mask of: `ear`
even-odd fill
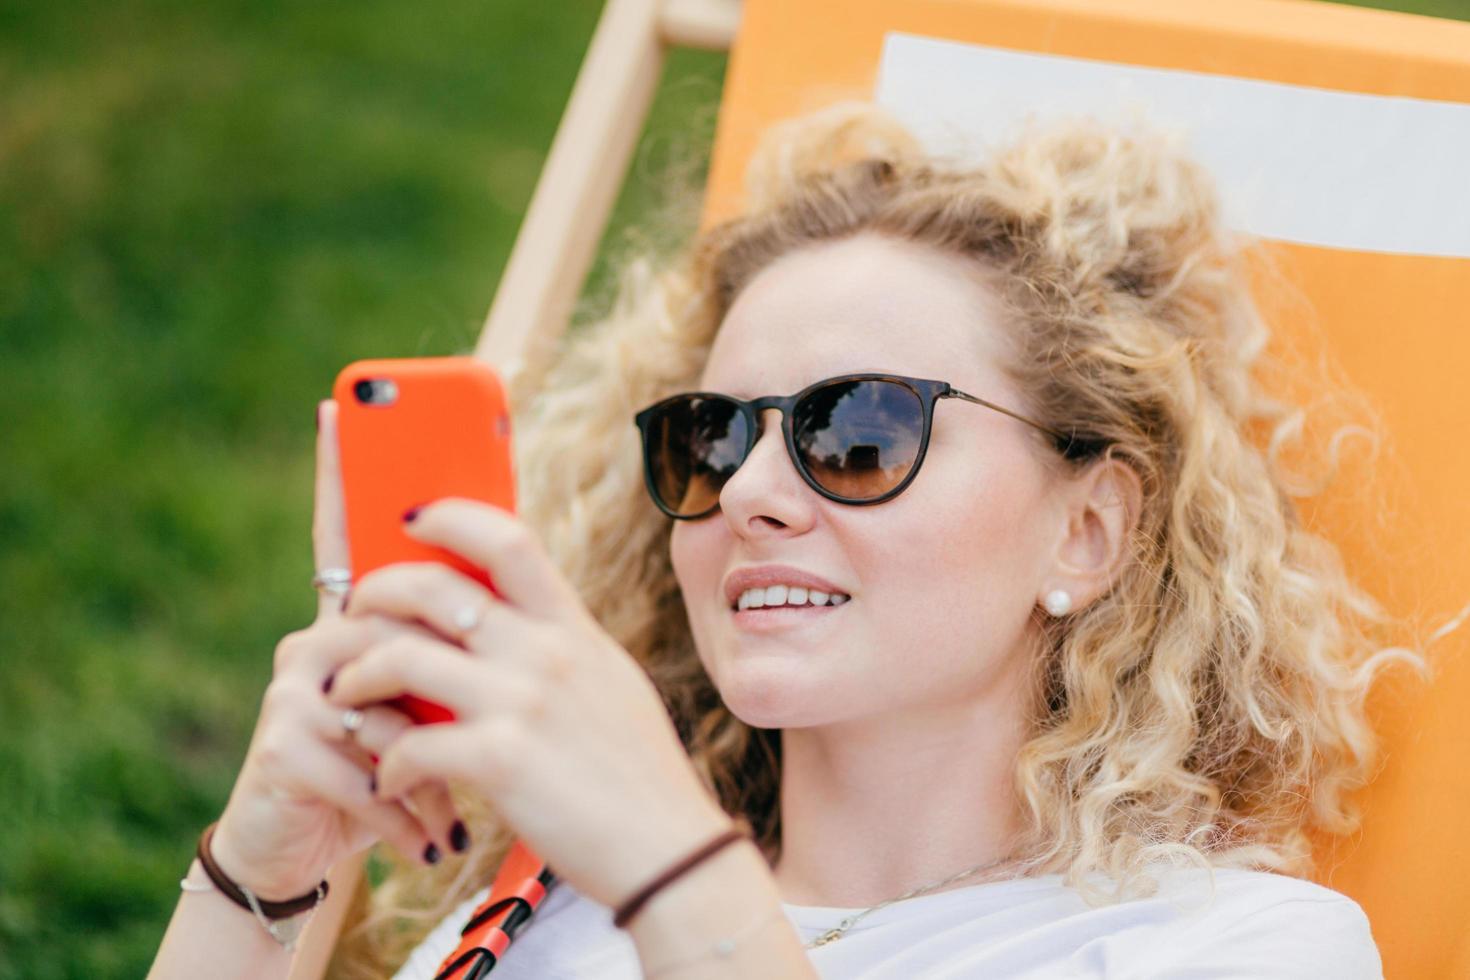
[[[1071,478],[1063,492],[1065,525],[1061,529],[1049,575],[1042,583],[1041,601],[1050,592],[1060,589],[1070,594],[1072,610],[1083,608],[1106,591],[1129,557],[1128,543],[1141,514],[1142,482],[1134,469],[1123,461],[1110,456],[1095,462],[1079,475]]]

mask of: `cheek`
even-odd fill
[[[1021,571],[1017,564],[1026,551],[1030,535],[1027,522],[1032,519],[1024,508],[1013,506],[1011,501],[989,497],[978,497],[966,505],[955,509],[944,522],[945,533],[936,541],[935,570],[941,577],[959,580],[992,580],[999,576],[1014,577]]]
[[[676,521],[671,531],[669,540],[670,558],[676,580],[691,611],[702,608],[700,600],[714,594],[719,584],[718,580],[722,567],[722,553],[716,540],[716,521],[706,519],[692,522]]]
[[[725,673],[721,666],[727,659],[719,655],[721,630],[719,617],[724,615],[723,599],[718,596],[729,553],[730,542],[723,532],[720,519],[690,522],[677,521],[670,534],[670,558],[688,619],[695,654],[718,688],[724,691]]]
[[[972,651],[977,637],[1008,641],[1029,615],[1039,552],[1035,534],[1040,518],[1028,495],[971,473],[965,482],[955,481],[956,492],[915,499],[892,529],[880,554],[875,554],[868,564],[885,584],[897,607],[908,609],[912,615],[886,617],[900,633],[920,628],[929,643],[957,642]]]
[[[674,522],[669,539],[669,548],[670,558],[674,573],[681,590],[687,595],[691,593],[694,587],[692,577],[695,573],[692,563],[696,552],[690,546],[687,522]]]

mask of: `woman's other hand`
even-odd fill
[[[380,755],[375,793],[378,806],[389,807],[410,794],[455,778],[478,792],[556,873],[595,901],[614,907],[646,883],[649,877],[731,825],[729,819],[698,778],[655,687],[643,668],[599,626],[526,525],[504,510],[473,500],[447,498],[422,507],[405,524],[410,536],[452,551],[487,571],[499,594],[441,563],[406,563],[375,570],[356,583],[345,610],[348,624],[367,624],[384,617],[432,626],[432,633],[387,635],[338,670],[328,700],[327,724],[347,707],[365,709],[405,693],[451,708],[457,720],[401,730]]]
[[[364,708],[360,730],[351,734],[343,724],[344,709],[328,701],[324,689],[340,666],[376,644],[407,637],[425,641],[434,634],[419,626],[379,616],[343,617],[341,597],[323,593],[314,623],[285,637],[276,648],[274,669],[247,756],[212,842],[212,855],[229,876],[266,899],[282,900],[309,892],[336,861],[384,838],[402,852],[432,860],[460,834],[444,786],[425,786],[407,806],[403,799],[376,799],[371,790],[372,760],[413,723],[400,712],[382,706]],[[336,404],[328,400],[319,406],[313,542],[317,569],[350,567],[336,436]]]

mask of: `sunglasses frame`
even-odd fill
[[[645,485],[651,499],[664,514],[677,520],[694,520],[704,518],[719,509],[718,495],[714,505],[697,514],[683,515],[674,512],[660,499],[648,449],[650,436],[649,426],[660,409],[671,403],[690,398],[715,399],[734,404],[747,421],[747,440],[736,471],[745,463],[763,431],[762,416],[773,407],[781,412],[781,427],[789,459],[808,486],[822,496],[839,503],[857,506],[875,505],[894,498],[913,482],[925,458],[932,428],[935,403],[942,399],[956,398],[988,408],[1029,425],[1057,440],[1057,449],[1064,452],[1071,438],[1001,406],[959,390],[946,382],[877,372],[863,372],[836,376],[818,381],[789,396],[764,396],[749,400],[712,392],[685,392],[669,396],[639,411],[633,419],[640,432]],[[859,381],[884,381],[898,384],[914,393],[921,401],[923,422],[919,445],[912,467],[899,483],[878,497],[854,499],[832,492],[819,484],[800,460],[794,441],[794,409],[801,401],[817,391],[831,385]]]

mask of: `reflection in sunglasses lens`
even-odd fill
[[[814,480],[831,493],[855,500],[874,500],[900,484],[909,473],[918,454],[923,428],[923,406],[918,394],[901,384],[880,380],[838,382],[815,391],[795,407],[795,437],[798,453]]]
[[[671,510],[681,515],[692,515],[704,512],[716,504],[722,487],[742,462],[747,441],[747,427],[745,418],[734,403],[724,399],[691,397],[674,402],[659,415],[652,427],[650,457],[659,498]]]

